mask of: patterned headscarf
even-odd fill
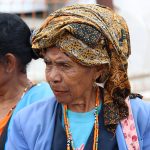
[[[103,83],[105,80],[104,89],[104,98],[103,102],[104,118],[104,124],[108,130],[114,133],[117,125],[120,121],[128,116],[128,108],[125,102],[125,98],[130,95],[130,86],[127,74],[127,59],[130,54],[130,47],[129,34],[128,29],[126,23],[122,17],[113,12],[110,8],[94,4],[86,4],[82,5],[76,5],[70,6],[60,9],[49,15],[43,24],[35,33],[32,40],[32,46],[35,51],[41,55],[42,55],[45,49],[49,47],[56,46],[60,48],[63,52],[68,54],[71,58],[80,63],[87,66],[92,66],[104,64],[109,64],[109,68],[108,72],[98,79]]]

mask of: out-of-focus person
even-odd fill
[[[35,84],[30,81],[27,76],[27,67],[31,60],[38,58],[33,51],[31,47],[30,40],[31,33],[29,27],[25,23],[19,16],[12,14],[4,13],[0,13],[0,149],[4,149],[5,143],[9,134],[11,130],[13,120],[18,111],[32,103],[42,99],[54,95],[49,86],[47,82],[43,82]],[[33,123],[34,125],[34,120]]]

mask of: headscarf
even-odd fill
[[[59,47],[63,52],[68,54],[71,58],[80,63],[87,66],[95,66],[103,64],[109,64],[109,71],[101,78],[100,76],[99,81],[104,82],[105,80],[104,89],[104,98],[103,102],[104,120],[105,125],[108,130],[114,133],[117,125],[121,119],[127,118],[128,114],[128,108],[125,102],[125,98],[130,95],[130,85],[127,74],[127,59],[130,54],[130,47],[129,34],[128,29],[126,23],[123,18],[110,9],[110,8],[95,4],[87,4],[77,5],[65,7],[56,11],[48,16],[48,17],[43,24],[35,33],[32,40],[32,45],[33,49],[42,56],[45,49],[50,47],[55,46]]]

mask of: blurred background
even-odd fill
[[[64,6],[65,6],[77,3],[97,3],[103,5],[109,6],[110,7],[124,17],[128,25],[130,34],[131,42],[131,50],[132,54],[129,59],[129,68],[128,72],[132,87],[132,91],[138,93],[142,94],[146,100],[150,100],[150,49],[149,51],[150,43],[150,0],[0,0],[0,12],[6,12],[13,13],[17,14],[23,18],[25,22],[29,25],[30,29],[33,30],[39,27],[43,21],[48,15],[50,13]],[[44,73],[45,66],[42,60],[40,59],[38,60],[33,60],[28,67],[28,75],[31,80],[38,82],[45,79],[45,71]]]

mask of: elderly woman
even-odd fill
[[[31,61],[33,59],[37,59],[37,57],[34,53],[31,47],[30,41],[30,37],[31,33],[29,28],[21,18],[16,15],[12,14],[4,13],[0,13],[0,150],[4,149],[5,143],[7,139],[7,136],[11,130],[13,118],[17,113],[19,111],[26,106],[34,102],[53,95],[53,94],[48,84],[43,82],[38,84],[34,84],[28,79],[27,74],[27,66]]]
[[[131,94],[130,85],[127,74],[127,59],[130,54],[130,41],[127,26],[124,20],[110,9],[99,5],[90,4],[92,5],[75,5],[63,8],[51,14],[40,28],[35,33],[33,37],[33,47],[38,54],[44,59],[46,66],[46,77],[54,93],[55,97],[46,101],[34,104],[17,114],[13,125],[13,129],[9,137],[6,149],[10,150],[34,150],[88,150],[137,150],[141,149],[146,150],[150,150],[150,119],[150,104],[147,104],[140,99],[140,95]]]

